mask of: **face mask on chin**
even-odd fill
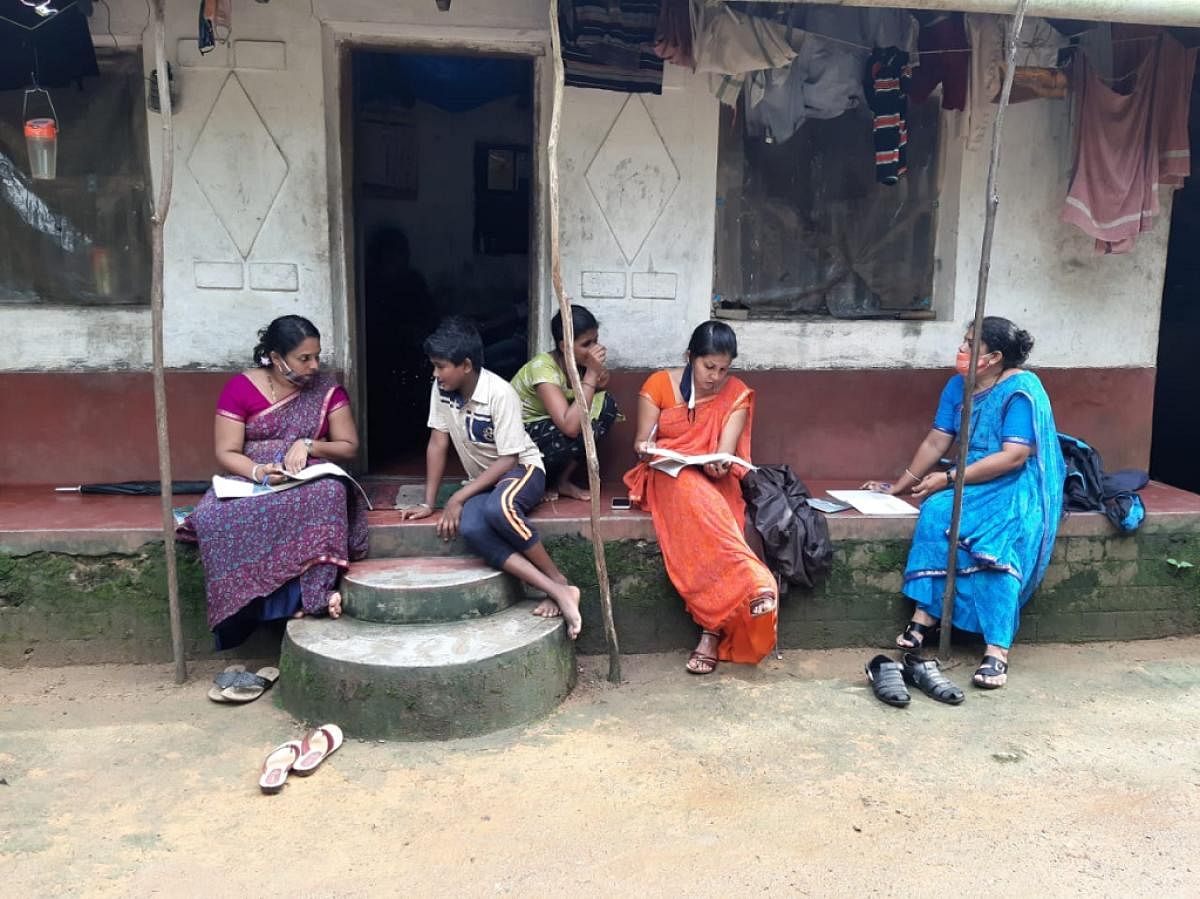
[[[288,382],[299,389],[304,389],[312,385],[315,379],[315,374],[305,375],[299,374],[290,368],[285,361],[281,357],[280,362],[282,367],[281,373]]]
[[[956,355],[955,369],[962,376],[966,376],[970,366],[970,352],[959,350]],[[985,357],[981,356],[978,361],[976,368],[976,372],[977,376],[985,370],[989,364]]]

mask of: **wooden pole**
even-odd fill
[[[959,448],[950,525],[946,581],[943,599],[939,653],[943,658],[949,656],[952,625],[964,485],[964,475],[967,465],[970,429],[976,378],[976,367],[980,351],[982,325],[985,313],[991,254],[999,197],[996,183],[1000,160],[1003,119],[1010,98],[1014,75],[1018,40],[1023,24],[1028,0],[1019,0],[1008,34],[1007,64],[993,128],[991,153],[987,185],[987,204],[979,270],[969,366],[964,379],[964,396],[958,436]]]
[[[551,119],[547,146],[549,199],[549,232],[552,281],[562,319],[564,343],[569,348],[573,346],[575,337],[569,299],[565,293],[561,273],[559,203],[559,177],[557,152],[564,84],[564,70],[562,62],[557,0],[550,0],[549,8],[552,60],[554,74]],[[613,616],[612,600],[600,522],[601,489],[597,451],[589,411],[581,406],[581,433],[584,443],[589,485],[591,534],[609,657],[608,680],[613,683],[621,682],[619,643]],[[569,350],[564,355],[565,369],[575,396],[581,403],[583,395],[581,378]]]
[[[170,204],[173,184],[173,145],[172,110],[165,49],[164,0],[153,0],[153,18],[155,62],[162,129],[162,163],[152,220],[152,267],[151,300],[153,386],[161,494],[162,527],[165,553],[172,650],[175,668],[175,682],[181,685],[187,678],[186,660],[184,656],[175,541],[175,527],[173,511],[172,476],[164,366],[163,314],[164,294],[164,227]]]

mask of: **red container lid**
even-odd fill
[[[25,121],[24,132],[26,138],[55,139],[57,136],[57,124],[55,120],[51,118],[36,118]]]

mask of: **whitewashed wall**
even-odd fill
[[[324,86],[322,29],[368,28],[374,34],[485,37],[493,31],[545,42],[545,4],[536,0],[458,1],[444,14],[429,0],[272,0],[270,4],[235,3],[234,42],[201,59],[195,52],[195,11],[191,4],[169,4],[168,55],[177,68],[182,97],[176,120],[175,195],[167,234],[167,365],[215,370],[245,364],[257,327],[284,311],[308,315],[322,328],[332,363],[346,365],[345,300],[331,273]],[[642,367],[677,362],[691,327],[706,317],[711,290],[718,108],[699,79],[670,66],[661,98],[569,89],[566,96],[561,144],[564,274],[568,292],[596,312],[617,365]],[[1037,337],[1036,363],[1047,366],[1154,366],[1168,226],[1165,216],[1131,256],[1095,258],[1088,238],[1057,221],[1070,161],[1066,103],[1042,101],[1014,107],[1008,116],[989,309],[1013,318]],[[948,364],[973,307],[987,168],[987,149],[947,154],[934,305],[945,318],[936,322],[873,322],[739,323],[744,366],[772,368],[942,367]],[[143,310],[0,308],[0,329],[8,339],[0,370],[141,369],[149,367],[149,315]],[[141,0],[113,0],[112,30],[121,44],[141,41],[147,9]],[[540,288],[543,323],[554,309],[545,278]],[[150,114],[151,155],[158,164],[158,118]],[[108,39],[101,7],[92,27]]]

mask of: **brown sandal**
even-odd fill
[[[697,650],[690,653],[688,661],[685,666],[688,673],[699,676],[711,674],[715,671],[719,661],[715,656],[707,655]],[[701,635],[714,637],[719,640],[722,635],[718,633],[702,629]],[[702,670],[692,665],[698,663],[709,666]]]

